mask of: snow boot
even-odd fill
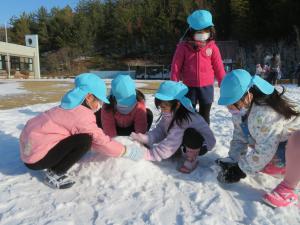
[[[69,188],[75,184],[75,181],[71,180],[67,174],[65,173],[63,173],[59,174],[48,168],[45,174],[45,183],[49,186],[53,188],[60,189],[64,189]]]

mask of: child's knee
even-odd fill
[[[293,132],[289,138],[288,141],[287,150],[289,151],[293,150],[291,151],[298,149],[300,149],[300,130]]]

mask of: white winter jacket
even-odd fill
[[[276,153],[279,143],[282,142],[287,141],[290,134],[297,130],[300,130],[300,116],[292,118],[288,120],[268,106],[259,106],[254,103],[247,119],[249,132],[250,134],[246,137],[243,132],[241,126],[241,117],[237,116],[233,116],[234,129],[233,136],[230,146],[229,156],[236,161],[243,172],[249,174],[261,171],[273,158]],[[296,109],[300,112],[299,108]]]

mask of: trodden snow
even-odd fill
[[[261,202],[261,197],[265,191],[269,191],[278,184],[280,180],[261,174],[250,176],[238,183],[229,185],[220,185],[216,179],[218,169],[214,162],[217,157],[226,157],[233,128],[230,115],[225,107],[216,105],[219,94],[219,89],[215,87],[215,101],[212,108],[211,117],[211,127],[215,134],[217,141],[215,148],[205,156],[199,158],[199,166],[193,173],[186,175],[177,171],[178,161],[170,159],[155,163],[146,161],[135,162],[125,158],[109,158],[92,151],[87,154],[71,168],[70,172],[76,179],[76,183],[72,188],[64,190],[54,190],[43,183],[43,173],[39,171],[30,171],[24,166],[19,157],[18,137],[27,120],[41,112],[54,106],[59,103],[40,104],[0,111],[0,225],[28,224],[83,225],[91,224],[123,225],[139,225],[204,224],[255,224],[259,225],[276,224],[281,225],[290,224],[295,225],[300,223],[300,209],[296,207],[273,209]],[[287,88],[287,94],[296,101],[300,103],[300,89],[290,84]],[[153,95],[147,94],[147,106],[153,110],[156,120],[159,114],[154,105]],[[8,87],[12,94],[18,94],[18,86]],[[122,141],[131,141],[123,137]]]

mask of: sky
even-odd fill
[[[57,7],[62,8],[67,5],[71,6],[73,8],[76,6],[79,1],[80,0],[0,0],[0,24],[10,23],[9,22],[10,18],[14,16],[19,17],[19,15],[23,13],[24,12],[28,13],[36,11],[36,10],[42,6],[49,10],[54,7]]]

